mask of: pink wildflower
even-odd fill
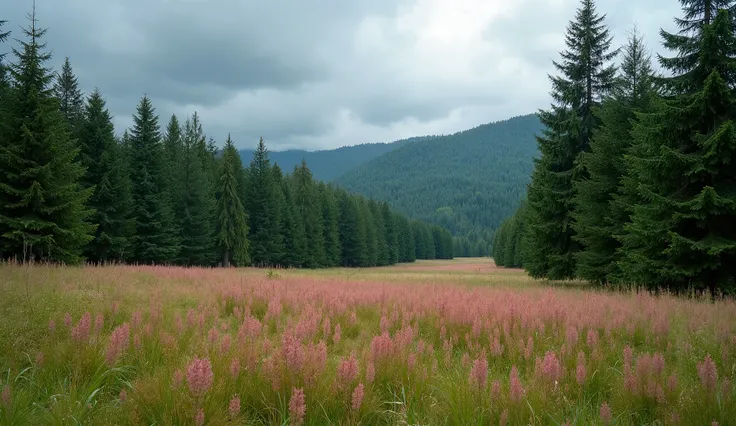
[[[340,386],[346,386],[351,385],[354,380],[358,377],[358,363],[355,354],[351,354],[349,358],[341,360],[337,370]]]
[[[98,313],[96,316],[95,323],[95,333],[99,334],[102,330],[104,326],[104,317],[102,313]]]
[[[201,426],[205,424],[204,423],[205,417],[203,408],[200,408],[195,416],[194,421],[195,419],[195,423],[197,426]]]
[[[68,328],[70,328],[72,325],[72,318],[70,314],[70,313],[66,312],[64,316],[64,325]]]
[[[408,369],[409,371],[413,371],[416,363],[416,354],[414,353],[410,353],[408,356],[407,363]]]
[[[119,399],[121,402],[125,402],[127,399],[127,393],[125,389],[122,389],[119,394]]]
[[[717,385],[717,368],[714,362],[708,353],[703,361],[698,363],[697,367],[700,380],[702,387],[706,390],[710,392],[715,392]]]
[[[53,319],[49,321],[49,323],[48,327],[50,332],[53,333],[55,332],[56,328],[56,324],[54,320]]]
[[[231,400],[230,400],[228,409],[230,417],[234,417],[238,415],[240,411],[240,398],[236,395],[235,394]]]
[[[586,340],[587,344],[590,348],[594,348],[597,344],[598,340],[598,333],[597,331],[593,329],[589,329],[587,335]]]
[[[189,365],[187,369],[187,380],[191,393],[199,396],[205,393],[212,386],[213,380],[213,373],[209,359],[205,358],[203,359],[195,358]]]
[[[240,363],[239,358],[235,357],[231,362],[230,367],[230,372],[233,379],[237,379],[238,376],[240,371]]]
[[[577,381],[580,386],[584,385],[586,378],[586,374],[585,355],[581,350],[578,355],[576,374]]]
[[[492,383],[491,390],[491,394],[494,399],[499,397],[501,390],[501,384],[499,380],[494,380]]]
[[[540,374],[547,379],[552,382],[557,381],[561,378],[562,370],[560,362],[556,355],[553,351],[546,351],[544,359],[541,365],[541,370]]]
[[[375,367],[373,362],[371,361],[370,360],[366,368],[366,380],[368,383],[372,383],[375,377]]]
[[[609,424],[612,420],[612,414],[611,409],[607,402],[603,402],[600,408],[600,415],[601,419],[605,425]]]
[[[482,356],[474,361],[473,366],[471,369],[469,379],[470,383],[478,386],[481,390],[485,388],[487,382],[488,368],[488,361],[486,357]]]
[[[137,310],[132,313],[131,318],[131,323],[134,328],[138,327],[142,322],[142,314],[140,310]]]
[[[533,352],[534,342],[533,336],[529,336],[525,349],[524,353],[524,357],[527,361],[528,360],[530,359]]]
[[[520,380],[517,368],[515,365],[513,365],[510,372],[510,396],[513,402],[520,402],[525,392]]]
[[[179,388],[181,385],[183,381],[184,376],[182,371],[177,369],[174,373],[172,381],[173,385],[175,388]]]
[[[71,332],[72,336],[72,339],[76,341],[86,341],[89,339],[89,335],[91,327],[91,315],[89,312],[85,312],[85,313],[74,328],[73,327]]]
[[[509,414],[509,412],[507,408],[505,408],[500,415],[499,420],[499,426],[506,426],[508,422]]]
[[[291,397],[289,403],[289,411],[292,421],[293,425],[299,425],[303,424],[306,411],[306,404],[305,397],[303,389],[299,388],[293,388]]]
[[[338,343],[340,342],[341,338],[341,327],[339,323],[338,322],[335,326],[333,338],[333,343],[337,344]]]
[[[359,383],[354,390],[352,396],[352,409],[355,411],[359,410],[362,404],[362,401],[364,397],[364,387],[363,383]]]
[[[106,361],[110,366],[118,359],[121,354],[125,352],[129,343],[130,329],[128,323],[124,323],[115,328],[111,334],[106,353]]]
[[[225,353],[229,352],[231,344],[231,338],[230,334],[226,334],[223,338],[221,342],[220,347],[221,353]]]

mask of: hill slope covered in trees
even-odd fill
[[[284,171],[291,172],[305,160],[309,165],[315,179],[325,182],[332,181],[352,169],[372,159],[396,149],[408,143],[428,139],[432,137],[415,137],[387,143],[368,143],[350,146],[346,146],[329,150],[309,151],[296,149],[281,151],[270,151],[271,161],[279,166]],[[241,149],[240,154],[244,163],[248,164],[252,159],[255,151],[251,149]]]
[[[455,236],[468,238],[460,242],[458,255],[486,255],[495,230],[505,218],[512,214],[524,196],[533,166],[533,159],[538,153],[535,137],[542,129],[537,115],[525,115],[498,122],[490,123],[450,135],[438,136],[407,144],[373,159],[349,171],[334,181],[338,185],[371,198],[386,201],[394,208],[414,218],[438,224],[452,231]]]

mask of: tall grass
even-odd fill
[[[486,425],[491,424],[578,425],[735,424],[736,394],[732,385],[736,368],[736,302],[730,300],[686,299],[637,292],[605,293],[571,287],[548,288],[514,276],[502,285],[477,285],[489,280],[488,271],[469,269],[465,275],[424,272],[433,278],[418,283],[400,268],[351,278],[343,271],[316,274],[287,271],[267,275],[266,271],[123,266],[74,268],[1,265],[0,280],[0,424],[268,424],[379,424]]]

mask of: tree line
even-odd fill
[[[552,77],[554,105],[539,114],[547,129],[537,138],[542,155],[536,162],[526,202],[498,231],[493,251],[497,264],[524,267],[533,277],[551,279],[579,278],[600,284],[621,283],[677,291],[706,290],[732,294],[736,288],[736,172],[731,161],[736,153],[736,67],[735,0],[681,0],[683,16],[675,20],[680,30],[676,33],[660,30],[664,48],[674,52],[672,57],[658,56],[660,66],[668,75],[655,73],[640,34],[633,30],[622,52],[611,48],[612,38],[592,0],[583,0],[566,33],[567,48],[554,65],[560,74]],[[611,62],[620,52],[624,55],[618,68]],[[509,254],[509,250],[519,251],[519,256]]]
[[[245,166],[229,134],[222,148],[206,135],[196,112],[182,123],[174,114],[163,129],[150,98],[144,94],[137,107],[132,127],[117,137],[104,97],[98,88],[84,97],[67,58],[59,74],[44,65],[51,57],[42,41],[47,30],[38,28],[34,12],[18,49],[12,49],[16,61],[9,63],[0,55],[0,245],[0,258],[73,264],[119,262],[197,266],[223,265],[314,268],[339,266],[362,267],[411,262],[416,259],[453,258],[454,252],[452,235],[446,229],[407,218],[391,210],[387,203],[374,201],[316,181],[304,160],[288,174],[272,163],[262,137],[250,164]],[[0,31],[0,42],[6,42],[11,33]]]

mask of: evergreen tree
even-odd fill
[[[54,89],[55,94],[59,101],[59,107],[74,138],[78,137],[77,133],[83,117],[84,107],[84,100],[78,84],[78,78],[74,75],[68,56],[63,64],[61,74],[58,74]]]
[[[346,267],[355,267],[364,265],[366,263],[365,230],[361,219],[360,209],[356,199],[341,191],[339,195],[339,200],[340,216],[339,223],[341,254],[342,265]]]
[[[268,156],[268,152],[262,137],[250,164],[248,175],[248,184],[246,210],[248,218],[250,252],[252,263],[257,266],[268,266],[273,264],[274,260],[271,256],[274,250],[272,246],[277,224],[273,220],[273,213],[275,209],[276,199],[275,187],[273,183],[273,174]]]
[[[562,63],[554,62],[554,66],[562,75],[550,77],[553,87],[551,94],[555,102],[548,111],[541,111],[539,115],[546,128],[541,136],[537,138],[542,155],[540,159],[535,159],[535,166],[528,192],[530,212],[530,222],[527,229],[530,234],[529,255],[525,266],[532,277],[544,277],[552,279],[573,278],[575,270],[574,254],[579,250],[580,244],[573,239],[574,232],[571,226],[574,201],[573,183],[585,176],[578,163],[580,153],[588,151],[591,135],[599,123],[594,113],[602,95],[608,92],[614,84],[615,67],[606,64],[616,55],[617,51],[609,51],[612,40],[604,23],[605,15],[599,16],[592,0],[582,0],[582,4],[567,30],[566,39],[567,50],[561,53]]]
[[[274,163],[272,167],[272,180],[274,187],[274,209],[272,215],[274,234],[271,243],[271,255],[274,263],[280,265],[286,266],[284,259],[286,258],[285,243],[285,218],[286,200],[283,191],[280,190],[284,177],[280,167]],[[238,155],[238,161],[241,161]]]
[[[247,237],[248,229],[246,213],[237,191],[237,171],[234,166],[236,157],[239,155],[228,134],[224,150],[218,185],[220,195],[216,205],[216,244],[222,256],[222,264],[226,267],[230,266],[231,259],[234,259],[238,266],[246,266],[250,260],[248,251],[249,245]]]
[[[172,169],[177,171],[175,175],[177,182],[172,188],[177,191],[175,198],[175,211],[181,242],[181,249],[179,255],[179,263],[186,265],[208,265],[212,263],[213,257],[213,242],[211,237],[213,233],[214,192],[210,186],[209,171],[206,167],[206,160],[202,158],[203,153],[197,149],[198,131],[192,121],[186,120],[183,135],[179,134],[178,122],[174,116],[170,122],[166,137],[175,141],[167,141],[171,146],[166,150],[170,152],[170,160],[177,159]],[[236,177],[236,185],[235,190],[238,195],[237,178],[241,173],[236,162],[239,157],[229,159],[232,164],[228,165]]]
[[[629,220],[626,202],[615,203],[616,196],[622,196],[624,190],[621,184],[627,166],[623,156],[629,149],[632,140],[631,131],[636,112],[646,111],[653,99],[654,91],[651,65],[640,35],[635,30],[630,36],[624,54],[619,77],[611,97],[604,100],[599,115],[602,125],[591,142],[590,152],[584,153],[583,164],[589,176],[576,183],[576,206],[573,228],[576,233],[574,239],[582,244],[583,249],[576,254],[577,266],[577,276],[586,280],[603,283],[611,280],[618,272],[616,251],[620,245],[616,237],[622,234],[624,225]]]
[[[16,257],[22,260],[42,259],[70,263],[82,261],[82,250],[91,239],[96,227],[88,221],[93,212],[85,206],[94,189],[83,189],[79,182],[86,171],[76,158],[79,151],[67,130],[56,99],[50,87],[53,76],[44,65],[51,57],[44,51],[45,45],[41,40],[47,30],[36,28],[35,10],[30,16],[31,26],[23,30],[28,40],[21,42],[21,50],[12,49],[17,61],[10,69],[13,85],[3,106],[5,123],[0,135],[0,204],[0,252],[4,258]]]
[[[381,266],[389,265],[389,260],[388,245],[387,241],[385,223],[384,223],[382,211],[378,203],[373,200],[369,200],[368,204],[369,206],[375,229],[376,241],[376,265]]]
[[[4,95],[9,86],[7,79],[7,66],[4,61],[6,54],[5,52],[0,52],[0,101],[4,100]],[[8,22],[4,20],[0,20],[0,43],[6,42],[10,34],[10,31],[2,32],[2,27]]]
[[[320,182],[319,189],[321,200],[323,219],[323,225],[325,245],[325,251],[327,266],[334,267],[340,265],[340,257],[341,251],[339,233],[339,211],[333,191],[328,187],[324,183]]]
[[[178,119],[175,114],[172,114],[165,131],[162,140],[165,162],[167,185],[172,194],[172,199],[175,205],[181,201],[177,199],[181,196],[182,188],[182,184],[181,180],[183,173],[181,165],[183,150],[182,130]],[[182,224],[177,223],[178,227]]]
[[[135,219],[136,231],[133,241],[133,254],[131,260],[145,264],[158,264],[174,262],[178,256],[180,240],[177,235],[171,199],[166,183],[165,155],[162,147],[158,119],[150,99],[144,94],[133,117],[134,125],[129,134],[129,156],[134,210],[133,215]]]
[[[284,200],[282,214],[282,227],[284,234],[284,262],[284,266],[301,267],[306,264],[307,250],[307,241],[303,223],[294,202],[291,190],[291,186],[285,178],[281,183],[281,191]]]
[[[679,57],[660,60],[663,66],[673,72],[673,77],[664,80],[670,90],[670,97],[656,103],[651,113],[643,114],[634,127],[634,144],[630,157],[630,177],[636,181],[642,202],[633,207],[632,221],[623,237],[621,269],[626,280],[654,288],[664,287],[679,291],[695,288],[733,292],[736,288],[736,201],[735,172],[730,160],[736,153],[735,104],[733,89],[736,85],[736,43],[733,21],[726,10],[720,10],[714,18],[710,13],[707,2],[682,1],[686,7],[704,9],[694,35],[690,35],[690,24],[682,21],[682,35],[665,35],[665,46],[679,52]]]
[[[321,206],[319,202],[320,198],[316,192],[313,178],[311,172],[303,159],[299,167],[295,167],[293,176],[294,186],[294,201],[304,226],[308,245],[306,262],[305,266],[311,268],[317,268],[323,266],[326,262]]]
[[[95,89],[87,100],[79,131],[79,141],[81,162],[87,170],[82,180],[82,187],[94,189],[87,205],[96,211],[91,218],[93,223],[98,224],[94,237],[85,250],[85,254],[89,260],[96,262],[123,261],[128,254],[136,223],[132,218],[132,207],[131,180],[124,163],[123,153],[115,138],[112,117],[106,107],[106,103],[99,90]]]
[[[397,264],[399,259],[398,244],[398,234],[394,217],[389,207],[388,203],[383,202],[381,205],[381,209],[386,232],[386,236],[388,256],[388,264]],[[426,246],[424,252],[426,254]]]

